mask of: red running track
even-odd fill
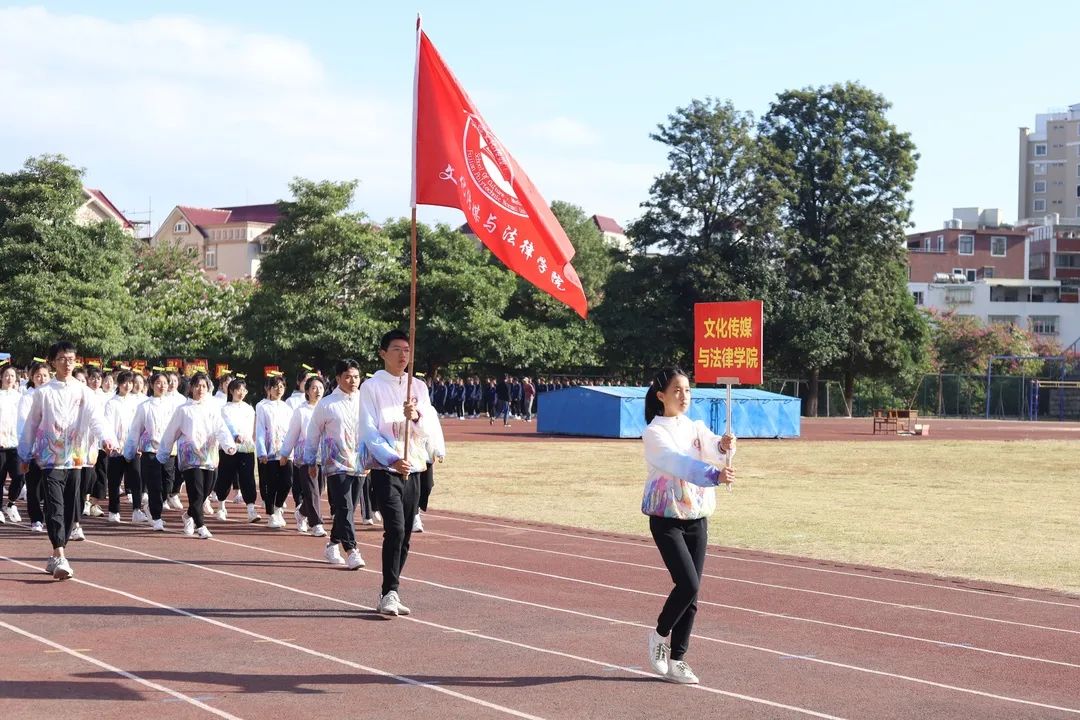
[[[43,574],[48,540],[17,525],[0,526],[0,718],[246,718],[286,717],[455,718],[1075,718],[1080,717],[1080,597],[710,546],[689,662],[702,678],[700,687],[673,686],[656,679],[646,667],[645,637],[671,584],[649,539],[432,511],[424,517],[428,532],[415,537],[401,593],[414,615],[390,620],[373,613],[379,581],[379,528],[363,528],[360,545],[369,566],[358,573],[326,565],[319,539],[235,521],[209,521],[216,538],[207,542],[182,536],[173,512],[168,533],[87,520],[88,541],[68,546],[76,578],[60,583]]]

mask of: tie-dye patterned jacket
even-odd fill
[[[706,517],[714,513],[716,502],[714,485],[705,476],[710,467],[726,463],[726,456],[719,451],[720,437],[711,432],[702,421],[693,421],[681,415],[674,417],[657,416],[650,423],[643,434],[648,475],[645,485],[641,510],[646,515],[688,520]]]
[[[22,462],[36,461],[42,470],[80,468],[91,463],[97,440],[117,446],[117,438],[105,419],[102,404],[90,389],[73,377],[65,381],[54,379],[36,390],[19,442],[19,457]]]
[[[271,460],[278,460],[282,445],[288,430],[293,411],[283,400],[266,400],[258,404],[256,411],[255,440],[257,457],[260,462]]]
[[[219,448],[230,454],[236,452],[236,445],[221,416],[219,404],[207,398],[200,401],[192,400],[176,410],[162,435],[157,456],[158,461],[163,464],[169,459],[169,449],[175,441],[178,467],[182,471],[197,468],[211,470],[216,469],[219,461]]]
[[[280,450],[281,456],[287,457],[297,464],[303,464],[306,450],[307,434],[314,411],[315,406],[305,403],[295,408],[291,417],[288,430]],[[316,455],[316,462],[320,461]]]
[[[325,475],[360,475],[366,473],[361,461],[358,428],[360,420],[359,391],[347,395],[339,387],[317,403],[308,426],[302,463],[309,466],[316,463],[320,457]]]
[[[129,462],[134,461],[137,453],[148,453],[156,455],[160,446],[160,441],[164,431],[176,410],[176,404],[172,399],[163,396],[145,399],[137,406],[124,448],[124,454]],[[170,454],[175,454],[175,447],[169,447]]]

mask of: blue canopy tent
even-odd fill
[[[639,438],[645,429],[644,402],[647,388],[631,387],[582,386],[541,393],[538,398],[537,430],[542,433],[613,438]],[[756,389],[732,389],[732,431],[740,438],[770,438],[797,437],[800,433],[800,399]],[[724,433],[726,417],[726,390],[694,388],[688,416],[693,419],[700,419],[716,433]]]

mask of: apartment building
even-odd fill
[[[176,205],[151,239],[152,245],[166,242],[181,246],[203,269],[208,276],[217,279],[255,278],[257,274],[264,243],[281,216],[277,203],[216,208],[200,208]]]
[[[1064,110],[1036,115],[1035,129],[1019,127],[1018,218],[1039,220],[1052,213],[1074,224],[1080,224],[1080,104],[1075,104]]]

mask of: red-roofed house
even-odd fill
[[[629,241],[623,228],[613,219],[609,217],[597,215],[593,215],[591,219],[604,236],[604,238],[620,250],[627,251],[629,248]]]
[[[280,218],[280,211],[276,203],[216,208],[175,207],[151,239],[152,244],[168,242],[181,246],[198,262],[208,276],[232,279],[257,276],[263,242]]]
[[[83,187],[84,202],[76,211],[76,221],[82,225],[110,220],[116,221],[128,235],[135,237],[135,226],[108,198],[100,189]]]

